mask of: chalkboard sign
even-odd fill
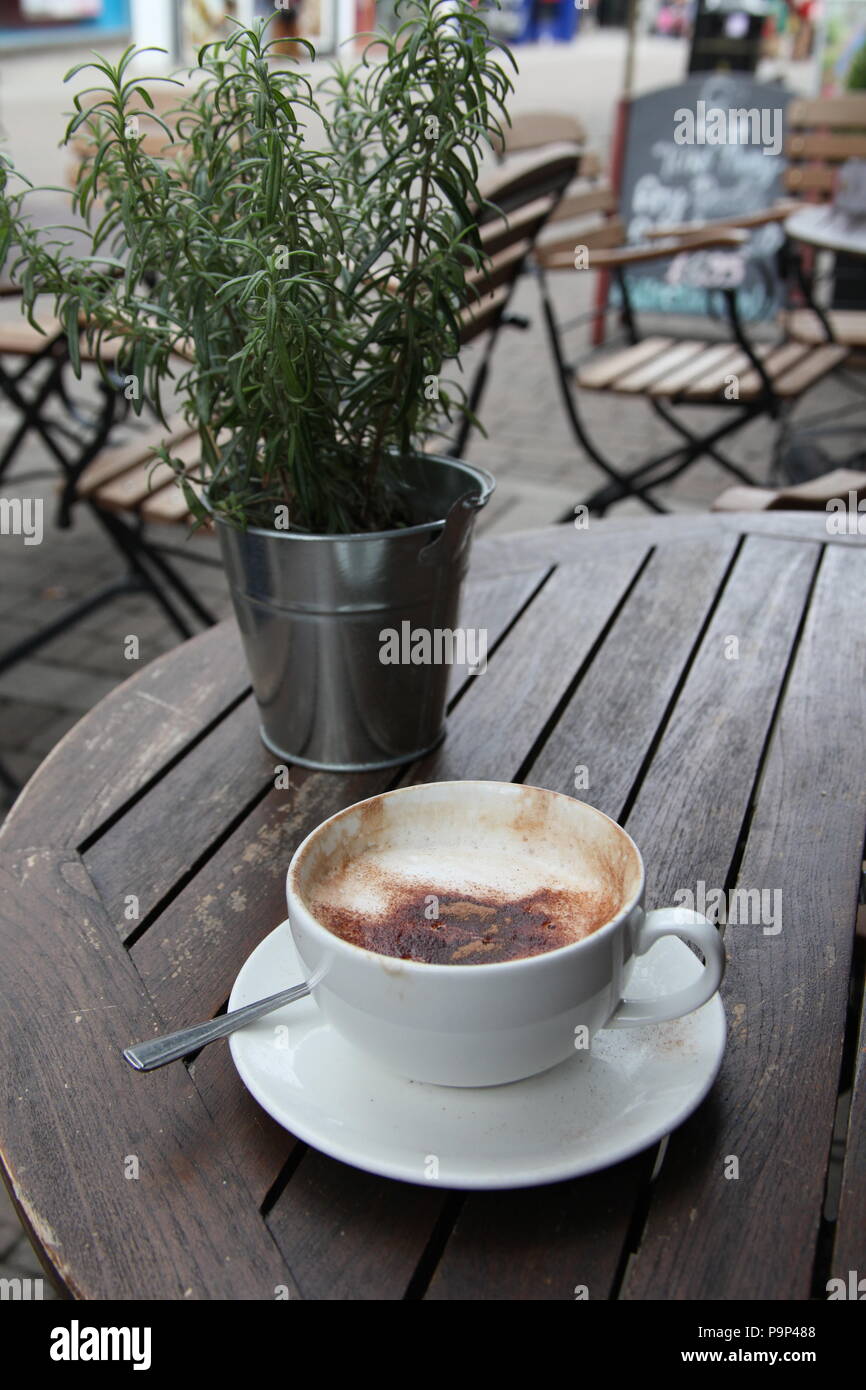
[[[679,222],[704,221],[767,208],[782,195],[784,116],[790,93],[776,84],[760,84],[735,73],[705,73],[679,86],[655,91],[632,101],[619,205],[630,243],[641,242],[651,228]],[[756,230],[744,248],[697,252],[637,267],[629,272],[628,286],[636,310],[646,313],[707,314],[707,287],[738,287],[738,307],[746,320],[772,317],[782,303],[782,291],[775,274],[775,254],[784,237],[780,225],[772,224]]]

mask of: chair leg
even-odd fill
[[[200,600],[191,588],[164,556],[155,547],[149,546],[139,534],[137,538],[140,548],[152,564],[161,571],[167,581],[185,601],[202,623],[206,626],[214,626],[217,620]]]
[[[669,510],[641,491],[631,486],[630,475],[623,473],[607,460],[586,432],[576,407],[569,379],[569,367],[565,360],[556,320],[543,273],[539,268],[536,273],[540,283],[543,313],[549,342],[554,361],[556,375],[567,418],[577,442],[596,465],[610,480],[610,487],[602,488],[593,498],[599,498],[610,493],[610,499],[602,504],[602,511],[613,500],[632,495],[654,513],[665,514]],[[653,466],[660,461],[654,460]]]
[[[705,445],[703,452],[713,459],[717,464],[747,486],[754,486],[759,485],[749,473],[728,459],[711,445]],[[655,398],[650,398],[650,402],[654,410],[667,425],[690,443],[696,442],[698,437],[667,411],[662,402]]]
[[[640,485],[644,488],[661,486],[682,474],[701,454],[710,450],[716,441],[742,428],[753,419],[763,413],[763,409],[758,406],[746,410],[743,414],[721,426],[705,437],[695,438],[692,446],[686,448],[683,457],[678,463],[661,474],[653,477]],[[657,466],[661,460],[657,459],[651,465],[643,465],[636,473],[643,476],[651,467]]]
[[[164,590],[155,580],[143,563],[132,533],[124,523],[112,515],[91,504],[92,510],[126,560],[139,585],[151,594],[181,637],[185,640],[193,636],[193,630]]]
[[[38,434],[62,468],[68,468],[69,461],[59,448],[41,417],[41,413],[50,396],[55,392],[63,364],[61,360],[56,360],[32,399],[28,399],[19,391],[17,383],[23,373],[13,379],[0,365],[0,390],[19,412],[21,418],[0,457],[0,480],[9,467],[28,433],[32,430]]]

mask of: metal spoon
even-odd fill
[[[311,994],[311,984],[299,984],[210,1021],[133,1045],[123,1051],[124,1058],[137,1071],[149,1071],[181,1058],[215,1040],[226,1036],[249,1023],[285,1005]]]

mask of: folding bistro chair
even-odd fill
[[[597,353],[578,368],[568,363],[546,276],[548,271],[574,270],[574,238],[566,244],[539,249],[536,257],[545,319],[566,414],[579,445],[610,481],[585,502],[598,515],[624,497],[634,497],[654,512],[668,511],[650,492],[680,475],[704,454],[744,485],[756,481],[718,446],[760,415],[784,419],[806,392],[845,359],[848,349],[833,343],[813,348],[786,338],[774,345],[755,345],[749,340],[738,312],[735,289],[712,290],[723,299],[731,334],[728,341],[660,336],[641,338],[629,294],[627,271],[632,266],[682,253],[740,245],[748,236],[746,228],[785,216],[785,209],[770,209],[762,213],[736,219],[736,225],[692,226],[643,245],[606,247],[591,252],[591,268],[612,271],[622,296],[622,316],[628,340],[627,348]],[[577,397],[582,390],[602,391],[634,400],[640,398],[680,437],[681,442],[626,473],[607,457],[588,433],[580,414]],[[696,434],[672,413],[682,405],[724,407],[728,418],[703,434]]]
[[[55,318],[43,320],[38,329],[22,317],[18,320],[0,322],[0,393],[16,412],[17,422],[0,453],[0,483],[30,434],[36,434],[62,469],[73,466],[95,439],[97,449],[102,441],[97,428],[107,412],[106,401],[92,418],[86,418],[71,399],[66,386],[65,374],[70,362],[65,327]],[[2,298],[20,297],[20,289],[5,282],[0,288]],[[45,474],[31,472],[16,481],[30,481]]]
[[[517,279],[527,266],[540,233],[556,209],[580,162],[579,148],[569,147],[550,153],[542,152],[516,165],[501,168],[479,186],[485,203],[477,209],[480,242],[488,260],[483,268],[467,267],[466,279],[476,297],[460,313],[461,347],[488,335],[468,392],[468,414],[461,420],[455,438],[447,446],[450,456],[462,458],[479,410],[499,332],[507,326],[526,330],[529,320],[508,310]]]

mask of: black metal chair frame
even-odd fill
[[[450,457],[463,458],[472,432],[477,426],[478,414],[489,377],[490,368],[500,331],[504,328],[515,328],[525,332],[531,325],[530,319],[508,309],[520,276],[532,268],[532,249],[514,271],[507,297],[498,316],[487,331],[485,345],[467,396],[467,407],[453,439],[446,447]],[[547,223],[579,168],[581,151],[575,147],[573,159],[564,154],[551,157],[549,173],[545,172],[543,159],[539,165],[537,182],[532,182],[530,170],[524,167],[518,172],[517,179],[529,179],[529,183],[513,194],[506,190],[497,196],[495,204],[486,208],[480,220],[480,226],[496,221],[537,198],[548,196],[553,197],[553,204],[543,223],[536,229],[535,239]]]
[[[796,401],[782,400],[775,391],[761,360],[747,336],[738,310],[736,291],[728,288],[707,292],[722,296],[728,323],[738,346],[746,353],[763,386],[760,394],[750,401],[681,400],[691,408],[701,406],[726,407],[736,415],[704,435],[697,435],[676,418],[658,398],[647,397],[651,408],[684,442],[650,459],[627,473],[605,455],[586,428],[578,407],[575,378],[578,364],[567,359],[544,268],[538,264],[533,267],[539,283],[545,324],[566,414],[575,438],[587,455],[610,481],[590,495],[584,504],[592,514],[603,515],[607,508],[626,497],[634,497],[656,514],[670,511],[649,494],[652,489],[674,480],[705,454],[740,482],[753,486],[757,481],[742,467],[720,452],[716,445],[763,414],[784,421]],[[621,295],[620,315],[628,343],[637,344],[641,339],[629,291],[627,274],[621,266],[613,270]],[[569,510],[560,520],[572,521],[575,513]],[[780,447],[781,433],[776,442],[776,454]],[[681,403],[675,396],[673,405]]]
[[[850,425],[838,424],[840,418],[863,411],[866,383],[843,363],[835,371],[835,375],[842,379],[847,388],[861,398],[843,407],[835,407],[832,411],[813,414],[797,422],[797,434],[805,437],[819,433],[823,435],[863,435],[863,421]],[[804,307],[813,312],[821,325],[827,343],[838,343],[828,313],[816,298],[818,275],[807,269],[802,251],[787,238],[779,251],[780,278],[783,284],[795,283],[804,303]]]
[[[166,548],[155,545],[144,535],[144,526],[139,518],[129,522],[103,508],[94,499],[77,497],[77,485],[86,468],[107,444],[112,431],[128,412],[128,404],[123,397],[113,364],[101,363],[99,387],[102,397],[101,407],[96,414],[89,436],[74,460],[58,448],[51,448],[63,475],[56,525],[65,530],[72,524],[73,508],[86,505],[125,562],[126,575],[78,601],[54,621],[0,655],[0,673],[32,653],[71,627],[94,610],[123,593],[144,591],[154,599],[182,638],[193,636],[193,629],[174,597],[183,600],[195,618],[208,627],[217,621],[166,557]],[[65,340],[49,349],[57,356],[55,371],[64,368]],[[202,563],[219,564],[207,557],[182,555]],[[43,429],[35,422],[33,426],[44,437]]]

